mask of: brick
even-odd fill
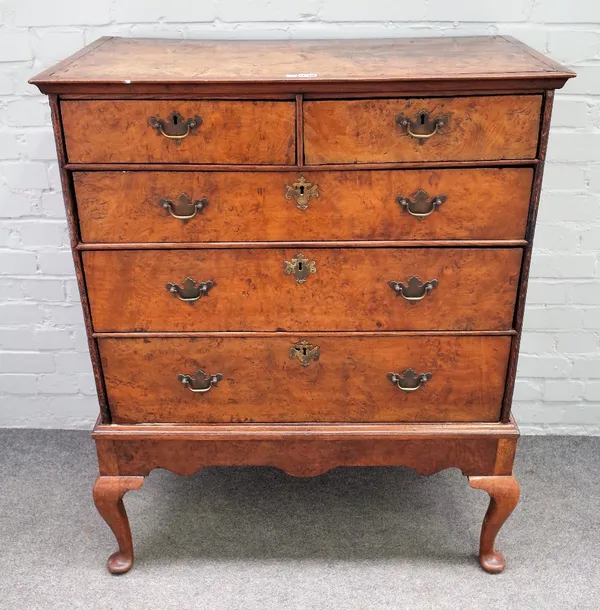
[[[546,330],[550,329],[555,330],[568,330],[580,328],[582,323],[582,312],[572,307],[555,307],[551,306],[546,308],[534,307],[530,307],[526,308],[524,322],[526,328],[536,330]]]
[[[585,396],[584,394],[585,399],[589,401],[600,402],[600,382],[592,382],[588,383],[585,392]]]
[[[37,263],[35,254],[32,252],[8,251],[0,251],[0,275],[24,275],[35,274],[37,271]]]
[[[547,51],[550,57],[559,62],[568,64],[600,58],[600,33],[593,31],[573,30],[564,29],[560,30],[550,30],[548,33],[548,44]],[[600,21],[600,14],[597,21]]]
[[[584,390],[584,385],[581,381],[563,380],[547,380],[544,385],[544,400],[551,402],[574,402],[579,400],[582,398]]]
[[[518,375],[522,378],[567,378],[571,376],[572,368],[571,362],[566,358],[560,355],[552,356],[537,356],[521,354],[518,363]]]
[[[545,192],[541,199],[538,222],[543,223],[561,221],[577,221],[581,222],[590,221],[596,221],[600,219],[600,196],[589,194],[579,194],[575,195],[567,193]]]
[[[0,374],[0,393],[23,395],[37,394],[37,381],[35,375],[27,374]]]
[[[21,326],[16,328],[8,326],[9,322],[5,322],[6,326],[0,326],[0,349],[7,351],[13,350],[20,351],[28,350],[36,352],[37,348],[33,329]],[[0,314],[0,323],[2,322],[1,313]]]
[[[6,32],[4,29],[0,37],[0,63],[5,62],[29,61],[34,57],[31,49],[26,31],[15,33]]]
[[[600,227],[594,227],[582,233],[581,238],[580,244],[582,249],[586,250],[587,249],[597,251],[600,247]]]
[[[586,128],[590,125],[592,120],[591,113],[592,105],[585,101],[579,101],[575,100],[558,98],[554,105],[552,116],[552,127]]]
[[[579,244],[580,236],[580,232],[578,228],[566,226],[564,224],[558,225],[552,225],[540,223],[536,227],[534,244],[537,249],[556,250],[575,250]]]
[[[15,26],[24,27],[40,26],[44,27],[51,26],[95,25],[106,24],[110,22],[110,0],[94,0],[94,2],[82,2],[78,0],[62,0],[58,11],[56,5],[49,2],[39,2],[39,0],[20,0],[15,4],[14,15]]]
[[[530,18],[531,21],[538,21],[542,22],[563,24],[567,23],[598,23],[599,19],[597,3],[592,0],[588,0],[572,2],[567,5],[561,0],[547,0],[534,3]]]
[[[27,132],[25,139],[27,156],[31,160],[56,160],[57,154],[53,132],[50,130],[40,130],[40,131]]]
[[[588,356],[581,358],[577,358],[573,360],[573,378],[593,378],[600,379],[600,358],[596,357]]]
[[[571,288],[571,300],[573,304],[596,305],[600,304],[600,281],[592,281],[580,284],[574,284]]]
[[[409,3],[405,2],[391,3],[384,0],[377,0],[368,4],[360,2],[344,2],[340,0],[331,0],[323,3],[319,13],[318,2],[304,2],[300,3],[293,0],[286,0],[282,3],[286,10],[279,11],[277,21],[285,21],[289,19],[298,19],[305,15],[309,16],[318,14],[323,21],[342,22],[378,22],[399,21],[404,22],[412,20],[426,20],[426,10],[425,3],[421,2]],[[262,21],[273,20],[263,17],[268,17],[270,7],[274,4],[263,0]],[[235,21],[235,3],[230,2],[229,18],[224,20]],[[246,4],[249,13],[254,4],[250,2]],[[219,18],[223,12],[219,8]]]
[[[43,126],[49,124],[50,113],[48,105],[44,98],[36,98],[34,99],[28,99],[18,100],[7,103],[4,114],[8,125],[20,127],[23,126]]]
[[[167,2],[160,0],[129,0],[125,2],[117,2],[114,7],[114,18],[117,23],[154,23],[160,20],[178,23],[211,22],[217,17],[215,1],[205,0],[201,2],[189,2],[189,0],[171,0]],[[221,12],[220,17],[226,20],[224,16],[232,11],[239,14],[237,21],[270,21],[277,20],[276,16],[281,9],[279,5],[300,5],[304,3],[287,0],[279,0],[271,5],[270,1],[238,2],[225,1],[220,6]],[[267,5],[267,9],[275,16],[265,19],[254,19],[250,16],[254,13],[265,16],[263,5]],[[313,4],[318,5],[317,0],[312,0]],[[295,20],[296,16],[288,19]]]
[[[0,326],[30,324],[41,324],[44,320],[43,312],[40,309],[37,304],[31,303],[17,303],[9,302],[7,303],[0,303]]]
[[[76,381],[80,392],[86,395],[95,395],[97,394],[94,376],[91,374],[81,374],[76,376]]]
[[[553,305],[566,304],[569,290],[569,285],[556,283],[554,282],[530,280],[527,293],[527,303],[532,304]]]
[[[11,133],[0,133],[0,160],[13,160],[19,158],[19,146],[17,138],[15,134]]]
[[[78,352],[89,353],[89,347],[86,332],[83,326],[76,329],[74,335],[74,349]]]
[[[0,300],[19,299],[23,298],[23,291],[21,286],[20,281],[12,279],[0,279]]]
[[[17,189],[45,189],[49,188],[49,184],[47,170],[44,164],[36,162],[23,162],[19,163],[5,163],[0,165],[0,173],[3,173],[7,185],[12,188]]]
[[[80,301],[80,296],[78,287],[77,282],[74,278],[70,280],[66,280],[65,284],[66,292],[66,297],[67,301],[79,303]]]
[[[0,373],[49,373],[54,372],[54,360],[52,354],[47,354],[24,352],[0,352]]]
[[[51,275],[67,275],[72,276],[75,272],[72,254],[70,251],[59,251],[57,252],[45,252],[39,253],[39,267],[42,272]]]
[[[22,193],[17,193],[1,190],[0,191],[0,218],[7,218],[14,219],[31,215],[33,210],[31,199],[26,195]]]
[[[583,326],[585,329],[596,330],[600,330],[600,307],[596,308],[590,308],[583,312]]]
[[[56,367],[57,372],[69,374],[70,373],[81,373],[92,374],[92,370],[91,361],[89,355],[77,352],[62,352],[55,355]]]
[[[578,94],[579,95],[596,95],[600,94],[600,66],[595,65],[591,66],[576,66],[577,77],[569,80],[563,88],[563,94],[568,95]]]
[[[547,163],[544,171],[543,186],[545,193],[559,191],[575,192],[582,191],[586,188],[585,165],[574,165],[555,163]]]
[[[67,243],[66,236],[67,230],[66,223],[62,222],[37,220],[34,222],[21,223],[18,228],[21,238],[21,242],[24,247],[54,247],[59,248]]]
[[[583,163],[588,163],[590,159],[590,151],[600,150],[600,133],[559,132],[552,132],[549,140],[547,157],[549,161],[556,162]],[[600,73],[597,77],[600,87]]]
[[[593,192],[600,193],[600,164],[596,164],[589,166],[588,172],[589,178],[589,189]],[[600,154],[597,154],[598,160],[600,162]]]
[[[43,393],[52,394],[76,394],[79,390],[76,381],[72,376],[60,374],[52,374],[50,375],[41,375],[38,379],[39,392]]]
[[[532,258],[531,269],[530,274],[532,278],[585,278],[593,276],[596,268],[596,258],[594,254],[569,254],[565,253],[555,254],[547,254],[536,252]]]
[[[52,329],[38,329],[34,331],[33,336],[36,347],[40,350],[69,350],[74,348],[74,340],[72,335],[69,331],[51,328]]]
[[[0,95],[9,95],[14,93],[14,84],[12,79],[9,73],[0,73]]]
[[[53,64],[58,62],[80,50],[84,45],[84,37],[82,31],[70,32],[63,32],[51,30],[44,28],[30,29],[30,43],[36,58],[41,58],[43,62],[43,67],[49,67]]]
[[[571,353],[575,354],[580,353],[590,353],[595,352],[598,348],[598,337],[594,333],[574,332],[569,333],[559,333],[557,336],[557,349],[559,353]]]
[[[52,305],[48,307],[51,323],[58,325],[74,325],[83,324],[83,314],[81,305]]]
[[[44,215],[53,218],[58,218],[62,219],[66,218],[65,207],[62,192],[58,191],[59,192],[47,192],[42,194],[41,201],[41,205]]]
[[[49,163],[47,168],[48,172],[48,180],[50,189],[56,191],[61,190],[61,186],[60,173],[57,163]]]
[[[536,333],[525,331],[522,336],[520,346],[520,350],[522,353],[533,354],[539,354],[543,353],[554,352],[556,348],[554,335],[549,333]]]
[[[528,3],[523,0],[507,0],[501,3],[495,2],[481,2],[477,0],[463,0],[458,3],[452,3],[445,0],[429,0],[427,15],[427,19],[434,21],[497,22],[513,22],[524,21],[527,17]],[[361,3],[366,12],[375,6],[381,7],[380,15],[383,21],[390,20],[384,17],[387,2],[379,2]],[[340,2],[338,12],[343,12],[342,6],[352,5],[353,3],[344,4]],[[403,6],[407,4],[399,2],[398,5]],[[402,20],[401,16],[397,19]]]
[[[534,401],[542,399],[542,391],[539,386],[528,381],[521,380],[517,380],[515,384],[514,396],[514,400],[519,401]]]
[[[22,281],[23,293],[26,298],[33,299],[39,301],[58,301],[63,302],[65,293],[63,284],[61,280],[55,280],[42,277],[37,277],[34,279],[27,279]]]

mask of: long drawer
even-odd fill
[[[63,101],[61,107],[68,159],[72,163],[155,163],[290,164],[295,162],[295,106],[293,102],[249,101],[186,101],[178,100],[166,101],[97,100],[93,101]]]
[[[531,168],[473,168],[438,170],[284,172],[74,172],[74,181],[82,240],[95,243],[194,242],[361,240],[524,239],[533,172]]]
[[[361,337],[328,335],[317,336],[276,336],[252,338],[184,338],[100,339],[99,346],[113,423],[200,422],[313,422],[498,421],[500,411],[511,339],[507,336],[445,336]]]
[[[356,163],[422,162],[476,160],[533,159],[537,153],[542,98],[539,94],[518,96],[486,96],[476,97],[309,101],[304,104],[304,130],[305,160],[307,164]]]
[[[264,330],[316,331],[323,330],[504,330],[511,329],[522,253],[520,248],[488,249],[456,248],[350,248],[344,249],[315,248],[302,252],[290,249],[229,249],[114,251],[87,251],[82,254],[94,329],[98,331],[147,331]]]

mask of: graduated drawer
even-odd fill
[[[531,168],[417,170],[290,172],[79,172],[73,173],[82,241],[98,243],[282,241],[341,240],[492,239],[520,239],[524,237],[533,173]]]
[[[295,106],[293,102],[249,101],[142,101],[64,101],[60,105],[69,163],[161,163],[248,164],[291,164],[295,162]]]
[[[115,251],[84,251],[83,260],[94,329],[98,331],[249,331],[396,330],[506,330],[511,329],[522,253],[521,249],[374,248],[322,249],[315,248],[299,252],[295,249],[230,249]]]
[[[494,96],[443,98],[358,100],[340,101],[309,101],[304,104],[304,150],[306,164],[349,163],[383,163],[417,161],[441,161],[531,159],[536,156],[539,130],[542,97],[538,95]]]
[[[99,347],[113,423],[189,422],[391,422],[414,421],[498,421],[503,395],[511,338],[507,336],[338,336],[331,335],[293,336],[192,338],[100,339]]]

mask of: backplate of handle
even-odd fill
[[[148,120],[149,125],[155,130],[158,135],[174,141],[177,145],[184,139],[190,135],[194,134],[202,123],[203,119],[199,115],[186,119],[176,111],[172,111],[165,120],[157,116],[151,116]]]
[[[438,286],[438,281],[435,279],[423,282],[416,276],[413,276],[408,279],[406,285],[402,282],[393,281],[389,281],[388,284],[396,294],[396,296],[400,296],[410,302],[416,302],[421,300],[431,294],[432,290]]]
[[[407,197],[399,195],[396,199],[402,210],[419,219],[427,217],[435,211],[439,211],[439,207],[446,201],[447,197],[444,193],[436,196],[430,197],[426,191],[420,189],[411,196]]]
[[[219,373],[208,375],[203,370],[199,370],[192,375],[184,374],[179,374],[178,379],[186,388],[195,393],[204,393],[210,391],[213,386],[217,386],[219,381],[223,380],[223,374]]]
[[[449,124],[449,115],[441,115],[431,118],[430,113],[426,110],[422,110],[412,119],[403,114],[399,114],[396,118],[396,123],[404,130],[405,134],[410,136],[418,140],[420,144],[424,144],[425,140],[429,139],[438,133],[438,131]]]
[[[181,285],[174,283],[167,283],[165,288],[177,298],[182,301],[191,303],[196,301],[203,297],[208,295],[208,293],[215,285],[215,281],[199,282],[194,281],[191,277],[187,277],[182,283]]]
[[[165,198],[159,198],[159,204],[162,208],[166,209],[173,218],[184,221],[184,223],[195,217],[197,213],[202,214],[204,209],[209,204],[209,200],[205,197],[195,200],[185,193],[181,193],[178,197],[173,200]]]
[[[410,368],[400,373],[391,372],[387,374],[387,378],[402,391],[407,392],[412,392],[417,390],[424,386],[428,380],[433,376],[430,372],[418,374],[414,369]]]

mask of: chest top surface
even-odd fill
[[[422,89],[443,89],[452,83],[454,88],[471,88],[474,80],[487,89],[502,89],[504,81],[521,90],[561,87],[573,73],[513,38],[504,36],[396,39],[251,41],[182,40],[104,37],[62,62],[38,75],[30,81],[46,93],[98,90],[101,86],[113,92],[131,93],[158,91],[167,84],[199,88],[218,85],[234,87],[244,84],[262,85],[264,89],[325,91],[327,85],[337,87],[369,83],[381,86],[388,84],[411,84]]]

